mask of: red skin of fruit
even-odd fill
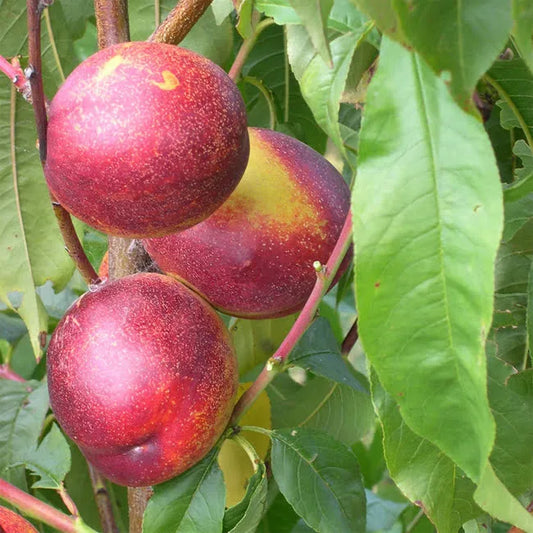
[[[340,234],[350,203],[349,188],[334,167],[319,154],[299,141],[280,133],[249,127],[250,145],[249,165],[238,187],[226,202],[208,219],[185,231],[161,238],[143,240],[144,246],[161,270],[180,279],[203,295],[213,306],[230,315],[249,318],[267,318],[284,316],[300,310],[309,296],[316,280],[313,261],[326,263]],[[341,266],[341,273],[349,261],[349,257]]]
[[[186,228],[207,217],[225,200],[237,185],[245,169],[249,151],[244,104],[237,88],[223,70],[207,59],[188,50],[162,43],[132,42],[109,47],[88,58],[70,74],[52,101],[49,112],[47,159],[45,173],[49,187],[60,203],[73,214],[95,228],[113,235],[133,237],[161,236]]]
[[[88,460],[114,483],[131,486],[144,486],[160,483],[181,473],[198,461],[210,450],[225,428],[233,407],[238,378],[236,359],[228,332],[215,311],[195,293],[174,279],[159,274],[143,273],[106,283],[94,292],[86,293],[69,309],[53,334],[47,354],[48,384],[52,409],[64,431],[74,440]]]
[[[0,533],[38,533],[36,529],[26,520],[18,514],[4,507],[0,506]]]

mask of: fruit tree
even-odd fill
[[[3,0],[0,4],[0,506],[0,533],[303,533],[478,533],[533,533],[533,91],[533,2],[527,0],[132,0]]]

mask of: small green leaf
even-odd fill
[[[452,99],[445,85],[419,56],[384,37],[382,42],[380,64],[370,85],[360,134],[358,175],[353,195],[356,297],[359,315],[359,333],[366,354],[385,388],[399,405],[403,419],[417,434],[435,444],[475,481],[480,478],[492,447],[495,429],[487,400],[484,343],[492,321],[494,265],[502,228],[501,185],[491,146],[483,128],[477,119],[461,110]]]
[[[204,459],[176,478],[154,487],[154,493],[149,501],[144,515],[143,526],[143,533],[159,533],[163,531],[167,533],[219,533],[222,529],[224,511],[225,493],[223,477],[216,458],[219,449],[214,448]]]
[[[324,61],[329,67],[333,67],[332,59],[326,32],[327,23],[329,14],[333,6],[333,0],[317,0],[313,1],[305,0],[289,0],[291,5],[299,17],[309,35],[314,48]]]
[[[22,383],[6,380],[0,380],[0,403],[2,407],[0,411],[0,477],[18,485],[25,483],[24,469],[16,469],[8,467],[23,460],[27,454],[36,448],[42,425],[48,409],[48,393],[46,384],[33,381]]]
[[[386,531],[390,530],[400,515],[408,505],[407,503],[401,503],[384,499],[369,490],[365,490],[367,502],[367,519],[366,532],[380,531]]]
[[[254,30],[253,19],[253,15],[254,5],[253,0],[242,0],[238,9],[238,22],[236,27],[239,33],[243,39],[249,37],[253,34]]]
[[[513,148],[513,153],[519,157],[522,161],[523,166],[515,170],[516,181],[514,182],[504,189],[504,200],[507,202],[515,201],[525,196],[533,191],[533,154],[530,147],[524,140],[520,139],[515,144]]]
[[[50,430],[38,447],[27,454],[21,462],[23,464],[36,475],[41,479],[32,484],[32,488],[53,489],[57,490],[62,487],[62,483],[71,466],[71,462],[70,449],[68,443],[56,424],[53,424]]]
[[[533,75],[522,59],[517,58],[510,60],[499,60],[494,63],[486,75],[486,77],[490,84],[494,86],[523,131],[530,147],[533,147],[533,103],[530,95],[533,93]],[[514,121],[511,125],[515,125]]]
[[[342,358],[339,347],[328,320],[318,317],[307,330],[289,355],[288,362],[305,369],[317,375],[348,386],[363,393],[368,392],[365,384],[360,383]]]
[[[234,6],[232,0],[213,0],[211,7],[217,25],[221,25],[223,21],[227,19],[229,15],[233,12]]]
[[[267,493],[268,487],[265,464],[261,462],[257,465],[257,470],[249,480],[246,494],[242,501],[236,505],[226,510],[224,517],[224,533],[254,533],[264,513],[267,501]]]
[[[315,430],[299,429],[272,430],[272,468],[274,477],[281,491],[287,500],[312,528],[321,533],[335,533],[347,531],[354,533],[365,532],[365,513],[366,499],[357,461],[351,450],[325,433]]]
[[[255,5],[257,10],[265,15],[265,16],[273,18],[277,25],[297,24],[301,24],[302,21],[292,6],[289,0],[256,0]]]

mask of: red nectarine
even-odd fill
[[[313,261],[326,262],[339,236],[349,208],[350,193],[348,187],[339,173],[325,158],[301,142],[286,135],[272,131],[250,128],[250,159],[243,178],[230,198],[208,219],[185,231],[161,238],[143,240],[143,244],[161,270],[180,279],[196,290],[218,309],[231,315],[250,318],[263,318],[287,315],[301,309],[309,295],[316,279]]]
[[[93,465],[112,481],[129,486],[152,485],[166,480],[189,468],[209,451],[224,430],[232,409],[237,388],[237,365],[229,334],[215,311],[195,293],[174,279],[159,274],[142,273],[104,284],[94,292],[86,293],[68,310],[53,334],[47,354],[48,382],[52,408],[59,423]]]
[[[165,235],[192,225],[207,217],[227,198],[239,181],[245,168],[249,150],[244,103],[237,88],[223,70],[207,59],[189,50],[162,43],[130,42],[109,47],[88,58],[70,74],[53,99],[49,111],[48,144],[45,174],[49,187],[61,204],[74,215],[101,231],[118,236],[141,237]]]
[[[36,528],[20,515],[4,507],[0,506],[0,533],[38,533]]]

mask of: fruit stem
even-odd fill
[[[100,49],[122,42],[130,41],[128,18],[128,4],[127,0],[94,0],[98,45]]]
[[[41,15],[48,2],[42,0],[27,0],[28,38],[29,66],[27,70],[31,90],[32,100],[38,136],[40,159],[44,169],[46,160],[47,142],[47,121],[46,100],[44,94],[42,75],[41,46]],[[85,280],[89,284],[94,284],[99,282],[98,276],[89,261],[78,238],[69,214],[57,201],[52,193],[50,193],[52,205],[67,251]]]
[[[253,384],[245,392],[236,403],[229,422],[228,427],[234,427],[260,394],[275,377],[298,341],[305,332],[313,320],[318,309],[321,300],[329,288],[351,244],[352,224],[351,213],[348,213],[339,237],[326,265],[320,268],[314,287],[307,301],[293,326],[277,350],[267,363]]]
[[[268,17],[257,24],[252,34],[243,40],[242,44],[228,73],[228,75],[234,82],[239,77],[243,67],[261,32],[269,26],[274,24],[274,20]]]
[[[69,516],[14,486],[4,480],[0,479],[0,498],[16,507],[27,515],[33,518],[45,523],[58,530],[67,533],[97,533],[90,528],[78,517]]]
[[[180,0],[166,18],[152,34],[148,39],[148,41],[173,44],[177,44],[182,41],[203,14],[207,9],[213,0]]]
[[[16,88],[22,95],[25,99],[31,103],[31,90],[29,82],[24,73],[20,65],[18,58],[13,58],[10,62],[2,56],[0,56],[0,71],[10,78]]]

